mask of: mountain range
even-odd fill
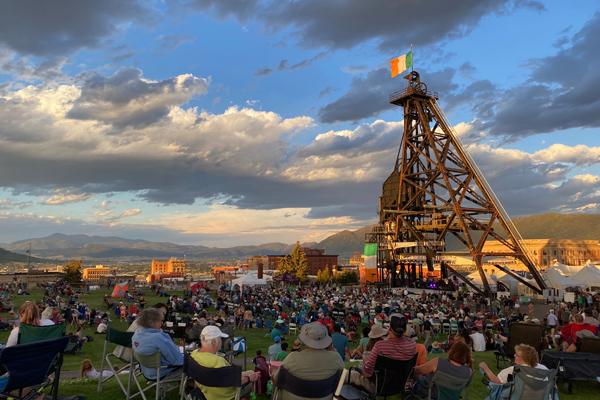
[[[243,259],[253,255],[288,254],[294,245],[281,243],[269,243],[258,245],[238,246],[227,248],[175,244],[166,242],[155,242],[114,237],[79,235],[67,235],[58,233],[45,237],[18,241],[4,246],[7,250],[21,254],[15,254],[12,260],[9,252],[0,250],[0,261],[25,261],[28,257],[24,254],[31,244],[32,255],[39,257],[60,260],[81,258],[85,260],[102,261],[146,261],[152,258],[185,257],[194,260],[217,261]],[[584,239],[600,240],[600,214],[558,214],[552,213],[512,218],[523,238]],[[361,251],[365,240],[365,234],[372,228],[368,226],[355,231],[343,230],[317,243],[303,243],[304,246],[325,249],[327,254],[336,254],[343,257],[349,257],[353,252]]]

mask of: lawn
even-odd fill
[[[85,379],[66,379],[61,382],[60,395],[80,394],[89,399],[103,400],[124,398],[119,388],[113,380],[104,386],[102,393],[96,391],[97,382]],[[92,329],[86,327],[85,334],[94,337],[93,341],[85,345],[82,353],[75,355],[65,355],[63,369],[65,371],[78,371],[82,360],[86,358],[91,359],[95,367],[99,370],[104,340],[103,335],[95,334]],[[236,332],[236,336],[246,336],[248,345],[247,356],[249,369],[251,366],[251,360],[258,349],[262,350],[264,355],[271,342],[266,330],[258,329]],[[600,385],[593,383],[575,383],[573,394],[569,394],[561,389],[560,395],[561,399],[580,400],[600,399]],[[477,371],[467,391],[467,399],[482,399],[486,397],[487,390],[481,381],[481,377]],[[104,309],[103,301],[104,291],[98,291],[83,295],[83,300],[92,307]],[[495,370],[495,358],[491,352],[474,353],[475,365],[483,360]],[[30,296],[15,296],[15,303],[16,307],[26,300],[36,300],[42,297],[41,291],[33,291]],[[147,305],[151,305],[164,299],[146,292],[145,296]],[[115,319],[112,324],[119,329],[126,329],[126,324]],[[0,342],[5,342],[9,332],[0,332]],[[167,399],[176,399],[177,395],[173,393]],[[6,314],[2,314],[2,318],[6,318]]]

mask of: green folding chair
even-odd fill
[[[44,326],[40,326],[21,324],[19,327],[18,344],[26,344],[59,338],[65,336],[66,328],[65,324],[60,324]]]
[[[107,377],[100,377],[98,380],[97,392],[102,392],[102,385],[109,380],[114,378],[125,396],[126,399],[130,399],[132,396],[130,392],[131,388],[132,379],[135,374],[133,360],[119,357],[113,353],[114,347],[118,346],[122,346],[131,350],[132,345],[131,338],[135,332],[126,332],[117,330],[109,326],[107,329],[101,361],[100,371],[104,371],[105,364],[114,375]],[[124,383],[124,377],[122,372],[129,370],[127,377],[127,384]],[[113,347],[109,350],[109,346]]]
[[[179,389],[181,381],[181,376],[161,378],[161,371],[167,368],[172,368],[172,366],[161,366],[161,356],[160,351],[150,355],[145,355],[134,351],[133,354],[135,359],[141,367],[143,367],[156,370],[156,379],[151,379],[147,378],[142,374],[137,375],[133,374],[133,379],[139,391],[136,395],[140,394],[143,400],[148,400],[145,393],[155,387],[155,399],[158,400],[162,398],[170,391],[175,389]],[[142,380],[146,380],[145,385],[144,386]]]

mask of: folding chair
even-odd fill
[[[405,400],[430,400],[434,399],[439,400],[460,400],[463,392],[470,383],[472,375],[463,378],[438,370],[434,374],[429,384],[426,396],[424,398],[421,394],[413,393],[408,396]]]
[[[179,387],[179,384],[181,380],[180,376],[168,378],[168,374],[163,378],[161,378],[161,372],[165,369],[173,368],[175,366],[161,366],[161,356],[160,351],[150,355],[145,355],[134,351],[133,354],[134,358],[139,364],[142,367],[156,370],[156,379],[148,378],[142,374],[138,375],[132,373],[131,375],[139,391],[133,397],[139,394],[143,400],[147,400],[146,393],[150,389],[155,388],[155,399],[158,400],[166,395],[170,391]],[[146,385],[144,388],[140,381],[142,377],[146,380]],[[174,385],[170,384],[177,383]]]
[[[100,377],[98,380],[97,392],[102,392],[102,385],[107,381],[114,378],[127,399],[132,397],[130,392],[132,377],[135,374],[133,362],[131,355],[132,342],[131,341],[134,332],[126,332],[117,330],[109,326],[107,330],[101,360],[100,371],[104,371],[105,364],[114,374],[108,377]],[[118,356],[112,351],[108,349],[111,344],[115,347],[120,346],[130,351],[121,352],[123,357]],[[122,380],[124,377],[122,372],[129,370],[126,387]]]
[[[330,396],[335,392],[339,381],[342,370],[337,371],[336,373],[329,377],[321,380],[307,380],[299,378],[291,374],[288,370],[281,366],[277,375],[277,380],[273,395],[273,399],[279,399],[279,392],[284,390],[296,396],[306,399],[315,399]]]
[[[553,394],[556,390],[556,378],[557,370],[545,370],[523,366],[515,366],[514,371],[512,384],[511,384],[508,398],[511,400],[546,400],[550,398],[554,398]]]
[[[377,357],[374,369],[375,385],[375,393],[369,393],[350,384],[344,385],[341,391],[340,399],[348,400],[361,400],[367,398],[374,399],[382,395],[385,399],[389,396],[397,394],[403,394],[405,391],[406,382],[416,364],[417,354],[411,360],[397,360],[382,356]]]
[[[68,338],[62,337],[60,338],[13,346],[5,348],[0,352],[0,363],[8,374],[8,382],[0,395],[0,399],[15,399],[26,400],[39,397],[41,389],[50,386],[52,387],[50,394],[54,400],[58,397],[59,382],[62,363],[62,354],[67,344]],[[48,377],[53,374],[53,378]],[[24,392],[26,388],[30,389]]]
[[[296,323],[289,322],[289,333],[292,334],[297,335],[298,333],[298,328]]]
[[[579,345],[578,352],[587,353],[600,354],[600,338],[594,337],[588,337],[584,338],[578,338]]]
[[[40,326],[21,324],[19,327],[18,344],[26,344],[58,338],[65,336],[66,327],[64,323],[62,324],[44,326]]]
[[[526,344],[535,348],[540,354],[542,350],[542,343],[544,335],[544,327],[538,324],[524,323],[512,323],[509,328],[509,338],[508,342],[504,344],[503,349],[495,352],[497,368],[500,368],[500,361],[511,361],[514,355],[514,347],[519,344]]]
[[[191,380],[198,384],[209,387],[226,388],[237,388],[235,399],[239,400],[242,386],[241,379],[242,368],[238,366],[232,366],[216,368],[211,368],[205,367],[197,363],[189,354],[185,354],[184,359],[183,372],[180,385],[180,399],[197,400],[206,400],[206,398],[199,388],[195,387],[190,393],[185,392],[186,383]]]
[[[456,319],[451,319],[450,322],[450,332],[448,332],[452,335],[454,335],[458,334],[458,321],[457,323]]]

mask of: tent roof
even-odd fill
[[[571,277],[574,281],[586,286],[587,287],[596,286],[600,286],[600,271],[595,265],[591,264],[586,264],[581,270]]]
[[[549,286],[556,288],[563,289],[567,287],[571,287],[580,286],[576,281],[571,278],[566,276],[557,268],[553,266],[543,273],[543,279],[548,282]]]
[[[555,268],[563,274],[567,276],[570,276],[576,273],[584,267],[582,266],[575,266],[563,264],[555,260],[554,265],[553,263],[552,268]]]
[[[253,286],[258,285],[264,285],[271,281],[272,277],[264,274],[262,279],[258,279],[257,275],[248,273],[248,274],[243,275],[236,279],[232,280],[232,284]]]

